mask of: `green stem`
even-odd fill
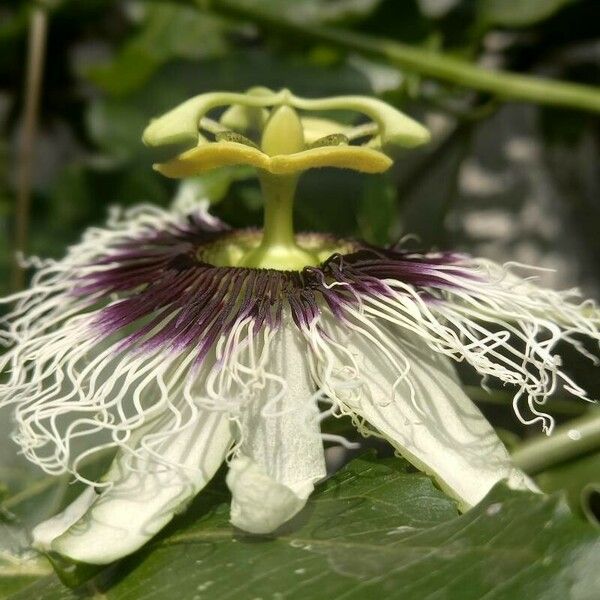
[[[259,245],[244,256],[240,262],[240,266],[255,268],[269,268],[281,270],[300,270],[308,265],[315,265],[319,263],[318,257],[299,246],[296,241],[293,225],[293,212],[294,198],[298,176],[279,176],[262,173],[260,177],[264,206],[264,219],[263,236]]]
[[[600,88],[483,68],[458,59],[425,49],[349,31],[298,22],[278,14],[274,14],[255,2],[246,3],[242,0],[215,0],[207,1],[193,0],[200,9],[208,5],[212,11],[230,17],[251,21],[270,31],[294,35],[328,43],[349,50],[361,52],[389,62],[400,68],[444,81],[489,93],[503,100],[521,101],[600,112]]]
[[[514,396],[512,392],[496,389],[489,392],[478,386],[465,385],[463,387],[470,399],[479,404],[484,404],[502,406],[510,406]],[[545,409],[552,414],[556,415],[581,416],[589,410],[587,404],[582,402],[572,401],[565,398],[552,398]]]
[[[270,176],[265,174],[260,177],[261,188],[264,200],[264,231],[261,246],[273,246],[277,245],[291,247],[296,246],[293,224],[293,209],[294,197],[297,184],[297,176]]]
[[[47,10],[42,5],[31,8],[29,37],[27,55],[27,64],[25,90],[25,104],[23,114],[23,132],[21,144],[18,151],[17,172],[17,188],[15,212],[15,249],[17,254],[26,254],[27,250],[30,216],[32,181],[35,155],[35,143],[37,134],[44,65],[45,61],[48,18]],[[19,260],[15,259],[12,272],[12,286],[15,291],[23,287],[25,274]]]
[[[535,475],[549,468],[581,455],[600,449],[600,410],[593,410],[589,415],[573,420],[555,430],[551,436],[546,437],[539,436],[525,443],[512,454],[515,464],[531,475]]]

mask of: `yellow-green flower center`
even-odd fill
[[[224,236],[217,241],[203,246],[198,250],[197,257],[199,261],[220,267],[251,267],[255,265],[248,265],[246,257],[257,251],[263,242],[264,238],[263,232],[259,230],[243,230],[234,232],[228,236]],[[356,242],[346,239],[339,239],[325,234],[313,233],[296,233],[295,242],[300,250],[311,256],[313,260],[310,264],[319,265],[334,254],[348,254],[354,252],[360,247]],[[301,267],[282,266],[284,267],[271,267],[280,270],[300,270]]]

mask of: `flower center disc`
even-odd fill
[[[196,253],[196,258],[201,262],[211,264],[218,267],[241,267],[299,271],[308,266],[318,266],[333,254],[347,254],[356,250],[356,244],[350,241],[336,238],[330,235],[315,233],[299,233],[295,237],[298,248],[304,256],[312,257],[309,262],[291,260],[286,250],[280,254],[284,266],[252,265],[247,264],[247,258],[259,249],[264,238],[263,232],[259,230],[244,230],[233,233],[225,233],[222,238],[199,247]]]

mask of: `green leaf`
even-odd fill
[[[565,489],[569,503],[573,510],[583,514],[591,521],[600,526],[600,514],[599,507],[592,503],[595,496],[591,490],[595,490],[600,494],[600,452],[595,452],[565,463],[544,472],[535,479],[544,491],[551,492]]]
[[[550,17],[568,4],[575,0],[481,0],[477,3],[477,7],[481,20],[489,26],[522,27],[529,26]]]
[[[221,479],[211,485],[163,535],[140,552],[99,575],[87,586],[107,600],[190,598],[225,598],[314,599],[417,598],[459,600],[562,600],[566,599],[593,600],[600,578],[597,565],[600,537],[593,528],[574,518],[561,497],[510,491],[501,484],[474,510],[457,518],[455,504],[436,489],[426,476],[412,472],[402,459],[379,460],[368,456],[355,460],[318,488],[305,510],[273,537],[251,537],[232,529],[228,522],[228,495]],[[66,590],[55,577],[45,577],[15,595],[11,599],[67,600],[81,597]]]
[[[35,553],[28,549],[28,539],[25,530],[17,525],[3,522],[4,517],[0,513],[0,600],[31,584],[41,577],[49,576],[52,570],[48,562]]]
[[[396,190],[394,182],[387,173],[377,176],[373,176],[366,179],[363,192],[359,202],[357,218],[362,238],[371,243],[382,245],[387,245],[391,240],[392,229],[398,216],[398,211],[396,197]]]
[[[139,6],[143,13],[143,21],[140,32],[135,36],[131,37],[110,62],[88,68],[84,75],[101,89],[112,95],[125,95],[141,88],[159,68],[170,60],[178,58],[189,59],[211,58],[222,55],[227,49],[224,37],[224,27],[219,19],[199,12],[193,8],[164,3],[149,4]]]

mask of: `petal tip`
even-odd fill
[[[298,496],[288,487],[273,480],[261,470],[259,466],[246,456],[241,455],[232,461],[226,480],[228,486],[232,493],[232,498],[230,520],[234,526],[244,531],[254,534],[263,535],[271,533],[293,517],[303,508],[307,500]]]

